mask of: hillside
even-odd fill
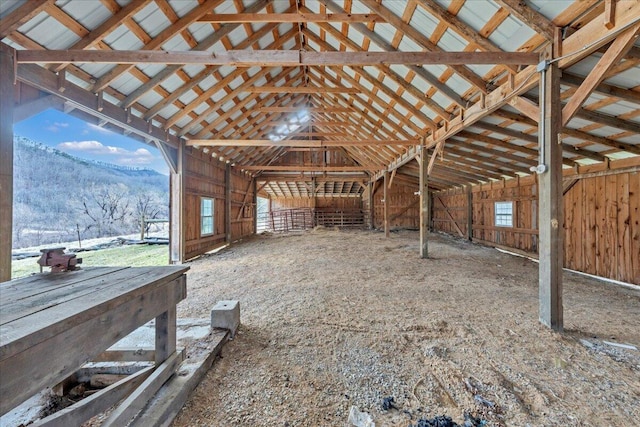
[[[168,217],[168,177],[149,169],[130,168],[99,162],[93,162],[78,158],[24,137],[16,136],[14,140],[14,213],[13,244],[14,248],[78,239],[78,231],[83,239],[113,235],[139,230],[139,218],[143,214],[148,218]]]

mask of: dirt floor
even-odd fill
[[[351,406],[370,414],[377,426],[414,426],[419,418],[448,415],[461,424],[466,411],[489,421],[487,425],[543,426],[626,426],[640,423],[640,352],[605,344],[603,340],[640,346],[640,291],[565,272],[564,293],[565,334],[555,334],[538,322],[537,263],[443,235],[432,235],[429,242],[430,260],[419,259],[418,233],[405,231],[392,234],[387,240],[382,233],[317,229],[303,234],[259,236],[193,262],[188,277],[188,298],[179,305],[179,317],[208,317],[212,306],[219,299],[240,299],[243,323],[236,339],[226,344],[221,355],[178,416],[173,426],[346,426]],[[385,397],[393,397],[397,409],[381,409]]]

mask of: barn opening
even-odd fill
[[[115,129],[161,150],[170,170],[170,266],[146,271],[147,289],[167,304],[157,307],[140,297],[140,307],[160,325],[155,360],[159,366],[178,362],[174,333],[177,303],[186,298],[188,261],[234,242],[256,239],[257,229],[308,235],[322,241],[321,230],[376,229],[385,233],[366,234],[372,239],[410,239],[414,263],[426,272],[446,257],[438,233],[448,233],[478,251],[474,243],[513,251],[539,260],[535,267],[521,265],[523,275],[534,276],[534,304],[526,304],[529,328],[580,353],[584,349],[566,341],[572,332],[564,311],[578,317],[580,294],[564,292],[563,267],[636,286],[640,283],[640,228],[639,51],[640,5],[634,0],[519,1],[509,0],[463,1],[292,0],[110,1],[15,0],[0,3],[0,282],[11,288],[11,263],[13,122],[53,106],[93,123]],[[461,409],[442,372],[425,373],[417,388],[430,384],[428,399]],[[621,309],[610,316],[634,320],[639,300],[632,288],[618,295],[602,283],[602,289]],[[526,399],[515,398],[514,405],[542,408],[554,395],[523,373],[521,387],[531,387]],[[17,359],[30,334],[7,343],[7,356],[0,361],[4,374],[13,366],[33,367],[35,358]],[[546,423],[525,410],[504,413],[508,423]],[[22,398],[18,375],[1,390],[15,404]],[[625,405],[628,394],[616,394],[618,410],[637,418],[637,410]],[[76,363],[100,354],[72,346]],[[570,354],[552,361],[571,376]],[[239,275],[252,258],[239,258],[230,271]],[[558,423],[587,422],[594,413],[582,413]],[[485,381],[509,383],[513,378],[501,371]],[[481,382],[469,381],[468,388],[486,400]],[[111,418],[115,424],[133,412],[132,404]],[[366,243],[355,231],[333,236]],[[464,291],[467,299],[474,299],[472,286],[439,290]],[[25,384],[45,385],[49,378],[43,373]],[[464,262],[442,271],[442,277],[464,269]],[[150,275],[161,273],[162,290],[155,289]],[[11,316],[3,319],[3,338],[15,321]],[[372,299],[365,281],[357,294]],[[109,271],[130,283],[129,272]],[[591,384],[587,392],[600,397],[598,385]],[[361,252],[345,249],[344,257],[359,256]],[[448,351],[424,349],[440,358]],[[396,312],[398,322],[417,326]],[[383,253],[399,249],[380,243]],[[462,326],[449,335],[471,333]],[[278,298],[275,288],[263,302]],[[242,242],[236,251],[251,252]],[[43,324],[38,334],[56,326]],[[367,277],[364,266],[355,276]],[[378,288],[373,295],[388,298]],[[638,334],[623,335],[633,342]]]

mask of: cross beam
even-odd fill
[[[362,140],[311,140],[297,139],[274,141],[267,139],[268,140],[222,139],[192,139],[186,141],[186,146],[224,146],[228,147],[232,146],[239,147],[245,146],[258,147],[337,147],[360,146],[397,145],[414,145],[419,142],[416,140],[378,140],[374,139]]]
[[[160,51],[140,50],[136,51],[100,50],[19,50],[17,54],[17,63],[99,63],[122,64],[182,64],[227,65],[239,67],[268,66],[336,66],[349,65],[358,66],[388,64],[441,64],[452,65],[475,64],[504,64],[527,65],[536,64],[539,60],[539,54],[528,52],[390,52],[315,52],[288,50],[263,50],[259,51],[243,50],[232,50],[214,53],[206,51]]]

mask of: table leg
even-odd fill
[[[155,361],[157,367],[168,358],[172,354],[176,351],[176,307],[174,306],[167,311],[156,317],[155,338]]]

